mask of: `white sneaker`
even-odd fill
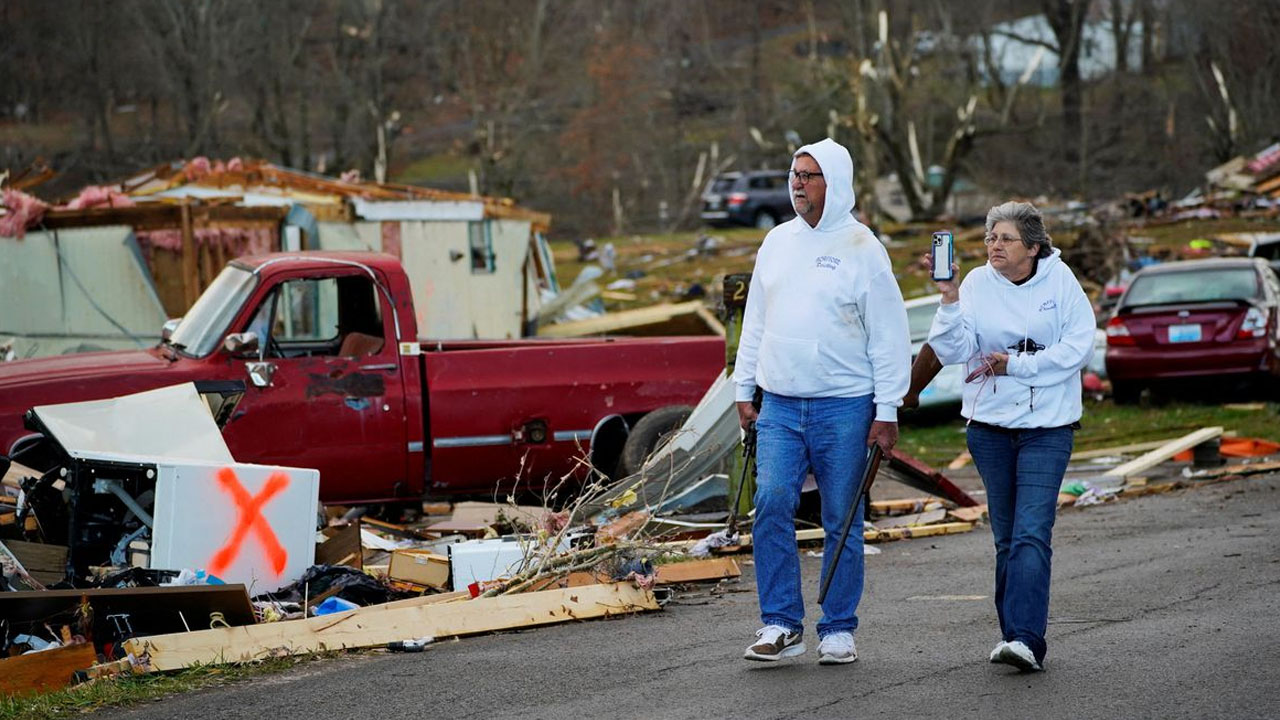
[[[768,625],[755,632],[759,640],[744,651],[744,658],[749,660],[764,661],[774,661],[803,654],[807,650],[802,640],[802,633],[793,633],[778,625]]]
[[[998,647],[998,657],[993,658],[993,661],[1011,665],[1024,672],[1033,672],[1042,670],[1041,666],[1035,659],[1033,652],[1022,641],[1005,642],[1002,647]]]
[[[1000,641],[991,652],[989,658],[989,663],[1001,663],[1000,655],[1007,644],[1005,641]]]
[[[853,636],[850,632],[835,632],[821,638],[819,649],[820,656],[819,663],[825,665],[841,664],[855,662],[858,658]]]

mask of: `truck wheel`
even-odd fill
[[[664,440],[681,427],[693,410],[692,406],[682,405],[674,405],[659,408],[648,413],[637,422],[628,436],[623,448],[619,464],[619,476],[624,477],[639,471],[648,457]]]
[[[1136,383],[1128,382],[1112,381],[1112,396],[1113,400],[1116,405],[1133,405],[1138,403],[1142,392],[1142,387]]]
[[[771,229],[777,225],[777,219],[771,212],[762,210],[755,215],[754,222],[754,227],[758,229]]]

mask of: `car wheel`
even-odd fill
[[[631,430],[624,444],[619,463],[618,472],[619,477],[626,477],[640,470],[651,453],[664,441],[680,428],[692,412],[693,408],[686,405],[673,405],[656,409],[642,417]]]
[[[777,225],[777,218],[770,212],[762,210],[756,214],[754,221],[754,227],[758,229],[771,229]]]
[[[1132,405],[1137,404],[1140,398],[1142,390],[1141,386],[1135,383],[1130,382],[1112,381],[1112,398],[1116,405]]]

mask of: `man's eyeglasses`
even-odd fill
[[[1021,242],[1021,238],[1009,235],[1002,235],[998,236],[992,235],[985,235],[983,239],[984,244],[988,246],[999,244],[1002,246],[1017,242]]]
[[[807,185],[813,177],[820,177],[824,174],[820,172],[796,171],[789,171],[788,176],[789,183],[798,178],[802,185]]]

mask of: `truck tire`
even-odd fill
[[[1131,382],[1112,381],[1112,396],[1113,400],[1116,405],[1133,405],[1138,403],[1143,389],[1141,385]]]
[[[641,418],[632,429],[623,447],[618,468],[619,477],[624,477],[639,471],[648,457],[664,440],[681,427],[693,410],[692,406],[682,405],[673,405],[655,409]]]
[[[760,210],[755,216],[753,226],[758,229],[771,229],[777,225],[777,219],[769,210]]]

